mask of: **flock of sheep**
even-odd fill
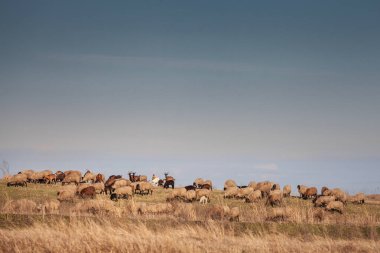
[[[136,177],[135,173],[129,173],[129,180],[119,175],[112,175],[106,181],[103,174],[97,174],[87,171],[84,175],[79,171],[72,170],[63,172],[59,171],[53,173],[49,170],[36,172],[32,170],[24,170],[13,176],[6,177],[8,186],[27,186],[28,183],[40,183],[51,184],[60,183],[65,186],[57,192],[57,199],[59,202],[66,201],[71,201],[77,197],[85,199],[94,199],[97,194],[109,194],[111,200],[127,199],[132,198],[135,194],[148,195],[152,195],[154,190],[153,181],[157,181],[154,175],[151,182],[147,182],[147,177],[142,175]],[[286,185],[281,189],[279,184],[268,181],[260,182],[251,182],[245,186],[238,186],[234,180],[225,180],[223,193],[225,198],[241,199],[248,203],[254,203],[264,199],[266,204],[273,207],[283,205],[283,199],[291,196],[292,189],[290,185]],[[174,188],[174,178],[165,174],[165,179],[161,180],[159,185],[164,186],[171,185],[173,189],[170,190],[166,198],[167,202],[155,205],[148,205],[145,203],[136,203],[136,209],[138,213],[155,212],[159,213],[172,208],[170,202],[177,201],[189,202],[198,201],[202,204],[206,204],[210,202],[213,185],[211,180],[205,180],[201,178],[195,179],[193,183],[187,186],[179,188]],[[364,203],[365,197],[363,193],[358,193],[357,195],[349,197],[344,191],[338,188],[330,189],[323,187],[319,195],[316,187],[309,187],[302,185],[298,185],[297,188],[301,198],[306,200],[311,199],[316,207],[322,207],[329,211],[336,211],[342,214],[347,201],[360,204]],[[234,207],[230,208],[226,206],[221,206],[217,211],[221,216],[226,215],[232,220],[239,220],[239,207]]]

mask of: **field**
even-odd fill
[[[265,201],[249,204],[237,199],[224,199],[222,190],[213,191],[210,204],[204,205],[197,203],[172,202],[172,208],[159,213],[136,213],[134,207],[144,201],[148,206],[160,203],[166,203],[166,197],[171,190],[155,188],[152,196],[136,196],[131,200],[110,201],[107,195],[98,195],[95,201],[77,199],[73,202],[62,203],[56,211],[49,213],[40,210],[41,205],[47,201],[56,199],[56,194],[61,185],[30,184],[26,187],[7,187],[3,181],[0,185],[0,252],[97,252],[101,251],[114,252],[279,252],[380,252],[380,206],[377,196],[372,196],[368,202],[362,205],[348,203],[343,214],[327,212],[313,206],[311,201],[293,197],[285,199],[282,209],[285,213],[282,217],[275,214],[278,209],[266,206]],[[216,207],[225,205],[240,208],[240,221],[233,221],[213,216]],[[16,207],[11,205],[13,200],[32,200]],[[86,208],[80,208],[87,203]]]

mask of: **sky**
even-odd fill
[[[178,185],[190,185],[197,176],[212,180],[217,187],[221,188],[225,179],[232,178],[242,185],[252,181],[272,180],[281,184],[320,186],[341,187],[349,192],[380,193],[380,3],[376,1],[108,1],[0,1],[0,159],[9,162],[12,173],[28,168],[37,169],[75,169],[126,175],[131,170],[150,176],[154,173],[161,176],[167,171],[175,177]]]

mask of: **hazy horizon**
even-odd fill
[[[283,184],[341,187],[349,191],[380,192],[380,46],[380,2],[332,1],[327,2],[297,1],[240,1],[236,3],[229,1],[116,1],[111,4],[101,1],[0,1],[0,113],[2,121],[0,128],[0,160],[9,161],[13,174],[24,168],[45,169],[88,169],[126,176],[130,169],[149,176],[169,171],[180,185],[190,184],[197,177],[211,178],[220,189],[226,178],[234,178],[240,185],[251,181],[271,180]]]

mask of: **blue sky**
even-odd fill
[[[243,185],[251,180],[273,180],[281,183],[340,186],[349,191],[379,192],[380,182],[380,83],[380,4],[376,1],[238,1],[96,1],[0,1],[0,113],[2,120],[0,127],[0,159],[8,160],[14,172],[24,168],[91,169],[104,171],[108,174],[118,173],[125,174],[132,169],[144,174],[169,172],[177,178],[179,184],[189,184],[197,176],[212,178],[219,187],[226,178],[234,178]]]

